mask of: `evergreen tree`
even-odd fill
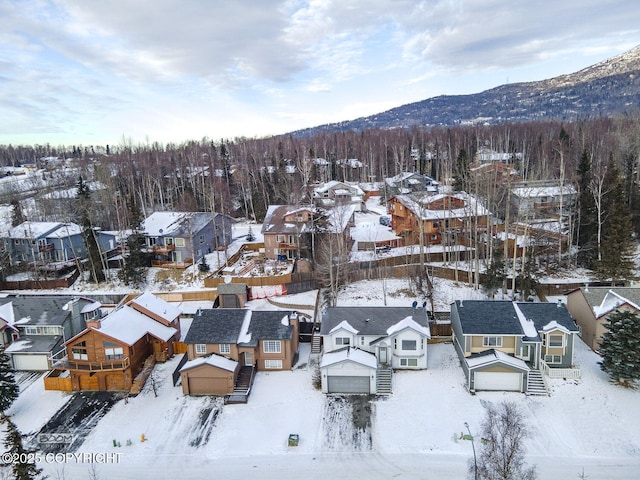
[[[19,392],[19,388],[15,381],[14,372],[11,366],[9,357],[2,349],[0,352],[0,414],[4,415],[4,413],[12,404],[17,399]]]
[[[457,191],[469,191],[467,190],[469,179],[469,161],[467,153],[465,149],[461,149],[457,157],[456,161],[456,165],[454,179],[454,183],[453,188]]]
[[[198,267],[199,271],[204,273],[210,271],[210,267],[206,260],[206,257],[203,255],[199,264],[198,263]]]
[[[606,330],[602,337],[599,351],[602,357],[600,364],[601,369],[609,375],[614,382],[624,386],[634,386],[640,378],[640,316],[632,311],[616,311],[610,315],[604,325]]]
[[[486,270],[482,281],[482,285],[487,294],[488,294],[493,298],[498,289],[501,287],[506,276],[505,271],[505,265],[503,252],[503,248],[494,248],[493,255],[490,264]]]
[[[634,278],[635,264],[634,259],[636,248],[636,242],[633,236],[633,229],[631,217],[625,197],[623,184],[614,161],[610,159],[605,180],[607,191],[603,201],[604,205],[605,217],[602,227],[603,233],[603,239],[601,247],[601,259],[596,265],[596,274],[600,280],[611,280],[612,286],[617,282]]]
[[[597,214],[596,207],[593,196],[589,188],[589,184],[591,180],[591,161],[588,153],[585,148],[582,153],[578,169],[578,182],[579,192],[578,203],[579,217],[576,239],[579,249],[577,257],[578,263],[582,266],[588,268],[593,268],[597,255]]]
[[[25,220],[19,200],[13,198],[11,201],[12,212],[11,210],[11,223],[12,227],[22,224]]]
[[[26,449],[23,445],[22,436],[16,426],[9,417],[5,417],[6,429],[6,433],[4,445],[11,456],[15,461],[11,462],[10,467],[14,480],[32,480],[38,478],[42,470],[36,466],[35,462],[29,462],[28,459],[35,456],[35,450]]]
[[[102,283],[106,278],[104,273],[102,256],[97,239],[96,233],[91,220],[91,215],[95,210],[95,205],[92,201],[90,188],[83,179],[81,175],[76,184],[77,190],[76,195],[77,201],[78,221],[83,228],[82,235],[87,254],[89,273],[89,280],[93,283]]]
[[[118,275],[119,277],[126,285],[139,286],[144,282],[145,278],[146,259],[142,247],[144,241],[144,237],[141,232],[142,215],[133,197],[129,197],[127,204],[129,215],[129,227],[133,230],[127,239],[127,244],[129,253],[124,260],[124,264]]]

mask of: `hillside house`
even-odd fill
[[[430,194],[435,194],[439,192],[440,188],[440,183],[428,176],[417,173],[409,172],[404,172],[392,177],[385,179],[386,198],[389,198],[395,195],[402,195],[426,192]]]
[[[187,354],[188,360],[181,369],[182,387],[185,395],[230,395],[241,388],[244,392],[235,392],[239,396],[248,396],[255,371],[290,370],[297,359],[299,335],[299,320],[296,312],[276,311],[257,311],[235,308],[201,309],[195,316],[184,340],[187,345]]]
[[[310,237],[313,227],[314,208],[312,206],[270,205],[265,216],[261,232],[264,238],[265,250],[265,257],[274,260],[290,260],[309,257]]]
[[[87,321],[102,316],[101,303],[84,297],[43,295],[26,296],[22,295],[10,295],[0,298],[0,322],[2,333],[2,339],[5,351],[10,358],[14,369],[18,371],[46,371],[50,369],[49,358],[60,349],[65,341],[84,329]]]
[[[573,354],[578,328],[563,304],[482,300],[484,301],[459,300],[451,304],[452,339],[467,380],[467,388],[472,392],[484,390],[498,390],[517,391],[532,394],[548,394],[543,375],[554,377],[573,378],[579,377],[579,369],[573,366]]]
[[[588,286],[575,289],[565,294],[567,298],[567,308],[580,329],[580,336],[587,345],[595,351],[598,351],[602,337],[606,330],[604,326],[611,314],[620,311],[630,311],[640,316],[640,288],[634,287],[596,287]]]
[[[217,213],[212,214],[208,212],[155,212],[142,222],[142,231],[144,236],[147,251],[153,255],[152,266],[163,267],[184,268],[198,261],[205,255],[214,251],[218,248],[224,248],[230,244],[232,237],[231,218]]]
[[[173,343],[180,339],[179,309],[148,292],[111,311],[108,315],[87,321],[87,328],[65,342],[64,349],[53,356],[51,360],[53,369],[68,372],[73,390],[130,390],[136,377],[142,371],[145,361],[151,356],[156,361],[164,361],[173,355]]]
[[[575,186],[568,184],[562,184],[556,180],[520,182],[512,185],[510,199],[514,212],[521,218],[538,218],[552,216],[563,216],[573,211],[576,205],[577,197],[577,192]]]
[[[364,192],[357,184],[335,181],[330,181],[314,188],[313,195],[313,201],[316,206],[325,209],[331,209],[338,206],[354,205],[357,211],[361,211],[361,206],[364,200]]]

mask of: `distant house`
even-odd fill
[[[505,164],[510,163],[514,164],[522,161],[523,157],[522,152],[509,153],[511,152],[498,152],[488,146],[481,146],[474,156],[474,162],[483,164],[494,163],[501,163]]]
[[[313,196],[314,204],[318,207],[326,209],[330,209],[337,206],[354,205],[359,212],[361,210],[361,206],[364,200],[364,192],[357,184],[335,181],[330,181],[314,188]]]
[[[420,195],[397,195],[389,199],[387,203],[391,216],[392,228],[395,233],[404,239],[406,244],[419,244],[421,234],[423,245],[455,245],[463,242],[458,237],[464,237],[474,230],[486,228],[488,212],[476,198],[463,192],[452,194]]]
[[[511,196],[510,200],[514,210],[520,218],[538,218],[551,215],[565,215],[575,207],[577,199],[577,192],[575,187],[571,184],[562,184],[557,180],[545,180],[543,181],[535,181],[521,182],[513,184],[511,190]]]
[[[289,260],[309,256],[310,243],[309,238],[313,229],[313,220],[314,208],[310,206],[270,205],[265,216],[261,232],[264,238],[265,250],[265,256],[270,259],[279,260]]]
[[[195,316],[184,340],[187,345],[188,360],[181,369],[183,391],[185,395],[231,395],[237,390],[243,390],[238,396],[248,396],[255,371],[291,370],[297,356],[299,331],[298,315],[294,312],[276,311],[257,311],[235,308],[201,309]]]
[[[153,256],[152,265],[159,267],[186,267],[198,261],[205,255],[230,244],[232,237],[231,218],[217,213],[212,214],[207,212],[155,212],[144,220],[142,224],[142,229],[147,249]]]
[[[632,287],[594,287],[590,286],[576,289],[565,294],[567,298],[567,307],[580,329],[580,336],[587,345],[596,351],[600,348],[602,336],[606,331],[605,324],[612,313],[620,311],[630,311],[640,315],[640,288]]]
[[[395,195],[400,195],[416,193],[424,193],[435,194],[439,192],[440,187],[440,183],[428,176],[417,173],[409,172],[403,172],[393,177],[385,178],[386,198],[389,198]]]
[[[573,367],[574,345],[578,329],[564,305],[538,302],[482,301],[459,300],[451,304],[451,319],[454,345],[467,379],[467,388],[472,392],[484,390],[498,390],[517,391],[532,394],[548,394],[542,373],[551,376],[574,377],[579,376],[579,369]]]
[[[11,295],[0,298],[0,321],[3,345],[5,345],[5,351],[10,357],[15,370],[38,371],[46,371],[50,369],[49,358],[61,349],[64,342],[85,328],[87,321],[102,315],[101,304],[96,301],[81,297],[44,295],[24,296]]]
[[[326,393],[391,393],[391,369],[427,369],[427,344],[430,337],[429,323],[426,310],[422,308],[400,307],[329,307],[323,316],[320,332],[323,340],[323,357],[321,363],[322,390]]]
[[[156,361],[164,361],[173,355],[173,343],[180,339],[180,310],[174,306],[147,292],[102,317],[97,317],[87,322],[87,328],[65,342],[63,351],[52,357],[52,365],[54,369],[68,372],[73,390],[130,390],[137,375],[142,371],[145,362],[150,356]]]

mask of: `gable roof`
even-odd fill
[[[141,225],[144,235],[153,237],[168,236],[174,236],[190,238],[199,231],[212,221],[213,217],[219,215],[206,212],[155,212],[145,219]]]
[[[156,316],[169,322],[178,317],[181,313],[180,309],[170,303],[165,301],[149,292],[146,292],[130,301],[129,305],[134,308],[139,306]]]
[[[88,330],[93,330],[129,345],[133,345],[144,336],[149,334],[165,342],[171,339],[178,332],[175,328],[167,326],[138,311],[127,305],[125,305],[115,310],[105,317],[100,322],[100,328],[96,328],[90,327],[79,335],[81,335]]]
[[[7,238],[18,239],[34,239],[46,236],[49,233],[59,228],[62,224],[59,222],[36,222],[26,221],[10,229],[7,234]]]
[[[14,296],[6,296],[0,298],[0,305],[10,305],[12,310],[13,322],[14,326],[27,325],[35,325],[62,326],[71,316],[71,310],[69,305],[74,302],[80,302],[83,309],[98,302],[83,297],[42,295],[37,295],[29,296],[18,295]],[[9,307],[5,306],[2,311],[4,311],[3,319],[7,320],[4,315],[12,315],[8,313]]]
[[[591,286],[587,287],[582,287],[579,289],[587,302],[592,308],[601,304],[608,293],[612,292],[628,300],[633,304],[640,305],[640,288],[634,287],[594,287]]]
[[[424,327],[428,333],[428,320],[426,310],[421,308],[403,307],[329,307],[325,312],[322,319],[321,330],[321,335],[327,335],[333,331],[335,327],[343,322],[347,322],[349,326],[356,330],[361,335],[366,335],[387,336],[389,328],[409,318],[419,326]]]
[[[457,300],[451,305],[457,311],[462,333],[466,335],[511,335],[522,336],[532,340],[539,340],[538,334],[551,322],[555,322],[570,332],[579,331],[564,305],[545,302],[513,302],[506,300]],[[534,332],[529,323],[530,321],[535,329],[535,336],[532,335]]]
[[[285,222],[285,217],[303,211],[308,211],[313,212],[313,207],[299,207],[287,205],[270,205],[265,216],[261,233],[266,234],[298,234],[310,232],[311,228],[308,224],[311,222],[301,222],[295,223]]]
[[[377,369],[377,360],[374,354],[354,347],[346,347],[341,349],[328,352],[323,354],[320,366],[321,368],[347,361],[349,361],[357,363],[373,369]]]
[[[293,328],[289,322],[289,315],[293,312],[283,311],[254,311],[246,309],[228,308],[200,309],[193,319],[184,340],[188,344],[218,344],[222,343],[235,344],[246,346],[256,346],[260,340],[291,340],[293,333]]]
[[[236,370],[238,363],[237,361],[215,354],[196,358],[186,362],[180,370],[181,372],[187,370],[203,365],[206,365],[218,368],[232,372]]]
[[[475,197],[464,192],[443,194],[431,195],[395,195],[393,198],[412,212],[417,217],[424,221],[430,220],[461,219],[477,216],[484,216],[490,213]],[[435,209],[430,209],[428,206],[447,198],[464,202],[463,206],[459,208]]]
[[[465,361],[471,369],[489,365],[495,363],[505,364],[512,367],[525,371],[531,370],[523,360],[516,358],[498,350],[493,349],[489,349],[482,352],[477,353],[465,358]]]

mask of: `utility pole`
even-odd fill
[[[469,425],[467,421],[464,424],[467,429],[468,432],[471,439],[474,458],[474,480],[477,480],[478,478],[477,464],[477,460],[475,448],[474,439],[470,431]]]

